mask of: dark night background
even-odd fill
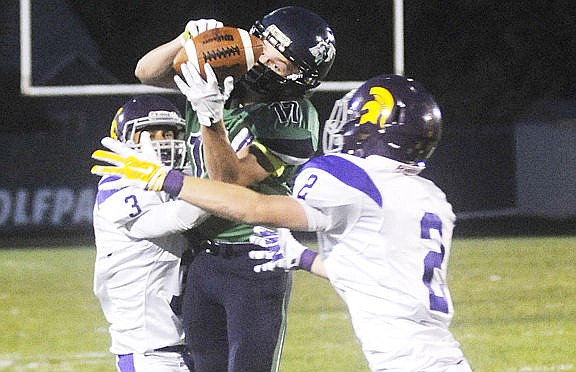
[[[543,98],[573,98],[575,94],[576,52],[576,7],[573,1],[550,1],[534,0],[526,2],[496,1],[405,1],[405,43],[406,75],[413,76],[437,92],[449,122],[462,126],[509,125],[533,100]],[[328,79],[333,80],[364,80],[374,75],[392,72],[392,1],[296,1],[288,3],[281,1],[123,1],[70,1],[102,50],[103,62],[118,79],[124,82],[134,81],[133,68],[138,58],[148,50],[178,34],[189,19],[204,18],[217,18],[228,24],[249,28],[253,21],[269,11],[287,4],[304,6],[321,14],[332,26],[337,37],[338,57]]]
[[[431,1],[404,1],[405,49],[405,74],[420,81],[432,91],[443,110],[444,126],[443,139],[424,174],[446,191],[457,212],[514,208],[517,197],[514,127],[518,122],[534,116],[534,110],[555,112],[555,104],[573,106],[576,101],[576,7],[572,0],[515,2],[509,1]],[[177,36],[189,19],[216,18],[226,23],[248,29],[254,20],[272,10],[285,5],[298,5],[314,10],[330,23],[337,38],[337,58],[327,80],[365,80],[375,75],[393,72],[392,0],[380,1],[182,1],[120,0],[88,1],[55,1],[58,6],[33,0],[33,10],[59,20],[47,26],[36,16],[34,40],[34,80],[39,84],[54,85],[90,83],[111,84],[135,84],[133,71],[139,57],[154,47]],[[38,137],[29,144],[47,152],[55,146],[72,146],[76,129],[71,120],[78,120],[84,143],[71,151],[73,157],[81,158],[82,172],[66,169],[72,185],[95,181],[88,173],[89,155],[106,132],[110,118],[127,97],[22,97],[19,92],[18,1],[10,0],[2,3],[2,41],[0,45],[1,122],[4,138],[34,132]],[[35,182],[57,185],[50,177],[55,164],[22,167],[10,161],[3,172],[21,173],[9,182],[5,181],[0,186],[10,190]],[[76,49],[75,43],[82,43],[84,54],[75,56],[77,63],[58,73],[50,73],[50,65],[62,57],[61,48]],[[315,94],[322,120],[326,119],[333,100],[342,94]],[[2,144],[13,154],[23,153],[19,146],[10,137]],[[75,107],[72,113],[54,114],[54,107]],[[566,152],[576,154],[576,146],[572,143]],[[37,163],[38,158],[23,157],[25,162]],[[84,34],[75,38],[74,30],[82,30]],[[171,99],[182,103],[180,96],[174,94]],[[66,154],[59,154],[56,159],[66,159]],[[55,140],[54,146],[46,145],[49,140]]]

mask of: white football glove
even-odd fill
[[[198,20],[192,20],[187,23],[185,27],[184,31],[180,36],[180,42],[182,46],[185,46],[186,41],[196,36],[200,33],[210,29],[218,28],[223,27],[223,23],[214,19],[200,19]]]
[[[223,120],[224,105],[231,93],[234,87],[234,81],[232,76],[226,77],[223,83],[223,89],[220,89],[216,76],[211,66],[207,63],[203,66],[207,77],[205,81],[191,61],[181,65],[181,70],[184,77],[185,81],[178,75],[174,75],[174,80],[181,92],[186,96],[192,107],[197,113],[200,124],[208,127],[217,122]]]
[[[258,265],[254,266],[254,272],[260,272],[280,270],[288,271],[298,269],[303,269],[309,271],[313,261],[317,254],[316,252],[309,249],[300,243],[293,237],[288,229],[282,228],[275,230],[270,229],[258,225],[254,229],[254,234],[250,236],[250,242],[268,249],[266,250],[256,250],[248,252],[251,259],[266,259],[271,261]]]
[[[160,157],[159,153],[154,146],[151,137],[150,132],[146,131],[142,131],[140,134],[139,144],[140,146],[140,151],[142,154],[142,159],[156,164],[162,166],[163,164]]]

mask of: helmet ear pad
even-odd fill
[[[427,138],[422,138],[418,135],[411,132],[409,128],[405,128],[400,124],[389,125],[384,129],[379,129],[376,124],[362,124],[354,130],[344,134],[344,146],[341,152],[350,153],[360,157],[366,157],[370,155],[378,155],[406,163],[414,163],[427,159],[432,153],[437,145],[438,141]]]
[[[347,125],[349,129],[346,132],[343,137],[344,146],[343,147],[342,152],[352,154],[359,157],[366,157],[370,155],[377,155],[386,156],[389,154],[388,150],[383,142],[377,125],[373,123],[358,124],[358,120],[355,120]]]

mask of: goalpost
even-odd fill
[[[83,96],[106,95],[131,95],[151,93],[180,93],[175,90],[155,87],[141,84],[108,84],[45,86],[35,86],[32,77],[32,43],[31,6],[32,0],[20,0],[20,90],[22,95],[39,97],[54,96]],[[394,0],[394,74],[404,75],[403,0]],[[325,81],[314,91],[321,92],[337,92],[342,91],[346,92],[357,87],[363,83],[362,81]]]

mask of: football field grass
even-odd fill
[[[456,239],[453,244],[449,273],[449,282],[456,311],[452,329],[475,371],[576,371],[576,237],[531,237],[527,238],[496,238]],[[93,246],[0,250],[0,371],[114,371],[113,358],[108,352],[107,326],[91,288],[94,253]],[[345,307],[327,282],[303,272],[296,272],[288,320],[288,331],[280,371],[299,372],[326,371],[331,372],[367,371],[367,366],[353,333]]]

